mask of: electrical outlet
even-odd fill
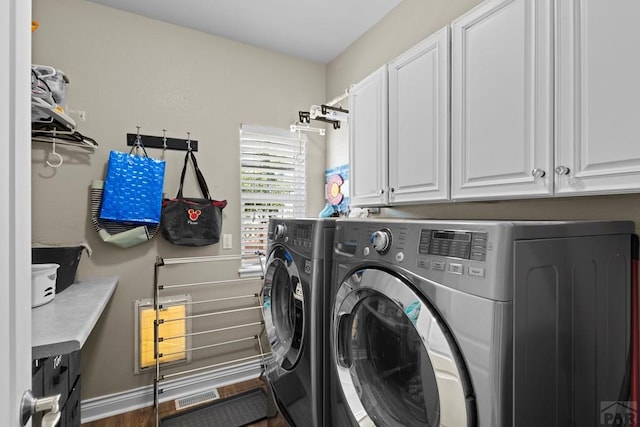
[[[223,234],[223,249],[232,249],[232,234]]]

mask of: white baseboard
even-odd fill
[[[160,402],[173,400],[204,391],[257,378],[262,374],[262,362],[258,360],[247,363],[240,364],[215,370],[206,373],[163,382],[161,387],[165,390],[160,397]],[[154,385],[150,385],[134,389],[81,401],[81,423],[85,423],[154,405]]]

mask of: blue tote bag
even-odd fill
[[[161,216],[165,165],[165,161],[148,157],[145,147],[141,145],[144,155],[133,154],[134,146],[128,154],[111,150],[103,191],[103,198],[100,213],[100,219],[129,223],[146,224],[159,224]]]

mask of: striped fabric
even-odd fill
[[[147,226],[138,224],[122,223],[115,221],[104,220],[100,218],[100,210],[102,201],[103,189],[103,181],[96,180],[92,181],[90,193],[90,204],[91,220],[94,227],[104,241],[115,245],[124,248],[130,247],[151,240],[159,231],[159,224],[152,226]]]

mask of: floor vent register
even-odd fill
[[[268,417],[269,409],[269,404],[267,396],[263,388],[259,388],[225,398],[215,400],[211,403],[200,405],[191,409],[166,417],[161,420],[161,427],[239,427],[259,421]]]
[[[179,399],[175,399],[175,410],[182,410],[193,406],[198,405],[218,399],[220,396],[217,389],[213,389],[184,397]]]

